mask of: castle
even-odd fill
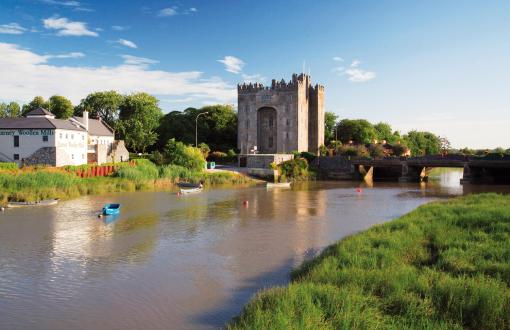
[[[263,154],[289,153],[293,151],[307,151],[318,154],[319,147],[324,143],[324,87],[320,85],[311,86],[311,76],[304,74],[293,74],[290,82],[272,80],[271,86],[265,86],[259,83],[238,84],[238,147],[242,154],[258,153]]]

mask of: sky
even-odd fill
[[[386,0],[361,1],[210,0],[152,1],[0,0],[0,101],[28,102],[35,96],[65,95],[76,104],[90,92],[113,89],[123,93],[143,91],[157,96],[164,112],[218,103],[237,105],[236,84],[246,82],[271,83],[271,79],[290,79],[293,73],[310,72],[313,82],[325,85],[325,110],[336,113],[341,118],[363,118],[373,122],[385,121],[403,133],[413,129],[429,131],[449,139],[454,147],[493,148],[510,146],[510,1],[456,1],[432,0],[428,1]]]

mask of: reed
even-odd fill
[[[414,328],[425,329],[510,329],[510,197],[493,194],[480,194],[426,205],[398,219],[344,239],[328,248],[318,257],[305,263],[291,274],[292,281],[289,286],[262,291],[244,308],[243,312],[227,326],[231,329],[337,329],[341,328],[386,329]]]

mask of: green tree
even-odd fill
[[[162,118],[158,130],[159,137],[157,147],[162,150],[169,139],[174,138],[187,144],[195,144],[195,125],[197,116],[201,113],[207,112],[207,114],[199,117],[198,124],[198,143],[203,142],[208,144],[211,150],[224,152],[237,147],[237,115],[232,106],[228,105],[215,105],[203,107],[199,109],[193,108],[188,108],[183,111],[174,111],[167,114]]]
[[[27,104],[24,104],[22,108],[22,115],[24,116],[29,112],[38,108],[42,108],[48,110],[49,110],[49,102],[48,102],[41,96],[36,96],[32,101]]]
[[[74,108],[74,116],[82,116],[84,110],[88,111],[90,117],[98,119],[100,118],[112,127],[114,127],[119,116],[119,109],[124,97],[115,91],[105,91],[101,92],[90,93],[86,98],[82,99],[79,105]]]
[[[6,112],[7,112],[7,116],[13,118],[20,117],[21,115],[21,110],[20,105],[16,102],[11,102],[7,105]]]
[[[404,135],[403,139],[411,151],[412,156],[434,155],[439,153],[441,148],[441,142],[439,137],[433,134],[434,133],[413,130]]]
[[[63,96],[55,95],[50,97],[49,102],[49,110],[56,118],[61,119],[66,119],[70,118],[73,114],[73,106],[71,101]]]
[[[0,103],[0,118],[6,118],[7,116],[7,104],[5,103]]]
[[[128,148],[136,152],[145,152],[147,148],[155,143],[157,139],[157,135],[156,130],[159,124],[162,112],[158,105],[158,101],[155,97],[145,93],[136,93],[124,97],[123,101],[119,107],[119,120],[117,126],[119,137],[125,141]]]
[[[352,140],[355,144],[365,144],[370,143],[373,139],[377,138],[377,133],[374,127],[371,123],[366,120],[362,119],[357,119],[353,120],[349,119],[343,119],[338,123],[337,128],[337,132],[339,140],[343,143],[347,143]]]
[[[380,122],[374,125],[374,126],[377,136],[378,141],[386,140],[388,144],[394,143],[400,140],[400,135],[398,131],[392,131],[391,127],[388,123]]]
[[[325,112],[325,116],[324,121],[325,125],[325,129],[324,133],[325,141],[328,145],[331,141],[335,139],[335,134],[334,129],[335,131],[336,122],[338,117],[335,113],[331,112]]]

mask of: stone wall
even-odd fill
[[[258,154],[256,155],[240,155],[240,157],[246,157],[246,167],[249,168],[270,169],[271,163],[279,164],[282,162],[293,159],[294,156],[291,154]]]
[[[115,163],[129,160],[129,152],[125,146],[125,144],[123,140],[118,140],[114,142],[114,143],[112,151],[110,155],[111,159],[111,162],[115,162]]]
[[[44,147],[39,149],[30,156],[23,159],[22,163],[26,166],[37,165],[45,165],[56,166],[56,147]]]

